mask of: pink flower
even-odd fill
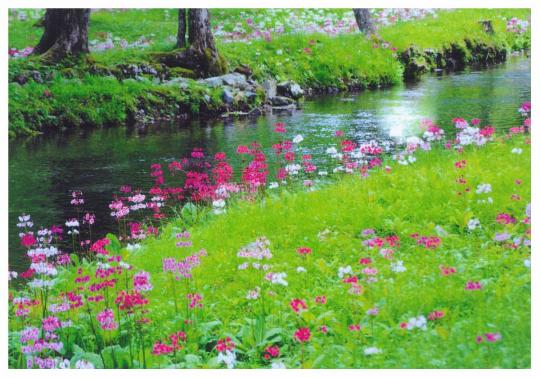
[[[360,324],[352,324],[348,326],[348,329],[353,332],[356,331],[360,331],[361,327]]]
[[[432,312],[428,315],[428,320],[434,321],[434,320],[443,318],[445,314],[443,311],[440,311],[436,310]]]
[[[265,353],[263,357],[266,359],[274,358],[278,357],[280,353],[280,349],[278,345],[272,345],[274,346],[269,346],[265,349]]]
[[[299,247],[297,250],[297,252],[301,255],[307,255],[312,253],[312,249],[308,247]]]
[[[310,330],[309,328],[305,327],[306,328],[301,328],[297,329],[294,334],[294,338],[297,342],[304,343],[309,341],[311,335]]]
[[[234,349],[235,345],[231,338],[230,337],[226,337],[226,338],[218,340],[216,347],[215,347],[218,352],[231,351]]]
[[[441,275],[446,276],[452,275],[456,273],[456,268],[452,267],[451,267],[440,265],[439,267]]]
[[[118,324],[114,320],[114,313],[112,309],[106,309],[99,313],[98,313],[96,317],[102,329],[107,330],[113,330],[118,328]]]
[[[28,232],[30,233],[23,234],[21,237],[21,244],[25,247],[27,248],[30,247],[36,243],[36,240],[33,234],[34,233]]]
[[[325,304],[327,303],[327,299],[326,296],[316,296],[315,301],[318,304]]]
[[[190,302],[189,304],[189,308],[192,309],[196,307],[201,308],[203,307],[202,300],[202,296],[196,293],[188,293],[187,296]]]
[[[280,122],[276,122],[274,126],[274,132],[279,133],[285,133],[286,131],[284,123]]]
[[[150,275],[148,272],[144,271],[139,271],[141,272],[136,273],[133,278],[133,282],[135,290],[142,291],[142,292],[151,290],[153,287],[150,282]]]
[[[465,290],[481,290],[482,286],[480,282],[476,281],[468,281],[466,285]]]
[[[307,310],[307,307],[306,302],[300,299],[293,299],[290,303],[291,308],[292,308],[295,313],[298,313],[302,311]]]
[[[489,342],[494,343],[502,339],[502,337],[500,333],[486,333],[485,336],[486,341]]]

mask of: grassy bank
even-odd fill
[[[389,161],[389,169],[378,169],[362,180],[357,174],[311,192],[280,192],[253,203],[243,201],[229,206],[225,214],[211,216],[189,228],[190,236],[176,237],[186,224],[187,217],[177,219],[165,227],[160,237],[142,242],[141,248],[128,250],[113,241],[108,250],[120,253],[132,267],[126,277],[141,270],[148,272],[153,290],[143,292],[149,302],[140,316],[152,320],[142,323],[147,346],[143,358],[136,349],[138,365],[129,365],[132,359],[125,344],[131,325],[118,310],[120,330],[98,330],[94,340],[88,325],[102,306],[114,307],[112,301],[125,284],[121,274],[116,287],[101,292],[107,300],[70,311],[68,318],[76,322],[68,331],[69,345],[63,354],[73,365],[82,358],[98,366],[141,366],[141,357],[149,367],[220,367],[215,344],[229,336],[234,346],[237,368],[269,367],[272,361],[290,367],[325,368],[525,368],[530,366],[530,267],[530,249],[522,243],[530,227],[524,210],[530,201],[530,141],[521,135],[476,148],[466,147],[462,153],[437,146],[432,151],[415,153],[418,161],[405,167]],[[164,272],[164,258],[182,259],[202,249],[207,250],[189,279],[175,281],[171,273]],[[63,272],[54,290],[49,293],[50,302],[58,290],[93,295],[73,288],[73,283],[94,271],[94,263],[88,261]],[[242,248],[261,237],[268,238],[271,257],[253,261],[236,256]],[[168,342],[168,335],[181,330],[188,337],[176,353],[151,353],[151,345]],[[20,333],[12,332],[12,367],[20,363],[17,342]],[[310,328],[309,340],[300,344],[293,336],[298,328]],[[42,315],[38,304],[24,322],[31,324]],[[268,346],[278,346],[279,356],[264,358]],[[273,283],[264,277],[270,272],[287,274]],[[183,247],[174,246],[180,240],[190,240],[194,245]],[[295,314],[292,300],[299,299],[296,306],[307,307]],[[383,245],[365,245],[379,236]],[[303,256],[297,252],[301,246],[312,250]],[[10,329],[18,329],[20,323],[13,318]],[[506,241],[494,240],[504,233],[510,236]],[[256,300],[245,297],[256,291]]]
[[[277,22],[286,25],[291,12],[260,10],[215,10],[213,15],[219,49],[230,64],[231,70],[246,65],[257,82],[269,78],[297,81],[303,88],[317,91],[374,88],[393,84],[401,80],[404,72],[413,71],[413,77],[434,68],[461,68],[466,64],[498,62],[512,49],[528,48],[530,41],[530,29],[524,34],[505,32],[507,18],[529,19],[531,11],[516,9],[486,10],[469,9],[452,11],[439,11],[436,17],[428,16],[423,19],[403,21],[379,28],[379,38],[369,40],[354,31],[333,36],[324,33],[322,27],[292,34],[286,29],[281,33],[275,32]],[[169,116],[252,109],[259,106],[263,99],[239,100],[225,107],[220,90],[203,88],[189,77],[190,73],[184,70],[169,69],[153,62],[150,57],[152,53],[169,50],[173,47],[176,27],[175,11],[162,10],[131,10],[123,12],[98,11],[92,14],[90,24],[90,39],[98,44],[108,40],[116,43],[115,48],[94,52],[89,60],[66,62],[59,66],[45,67],[35,58],[9,59],[9,83],[10,136],[25,135],[39,132],[48,127],[55,128],[91,125],[121,124],[142,110],[150,116]],[[11,20],[9,27],[9,47],[21,49],[36,44],[42,31],[32,26],[34,22]],[[339,19],[348,13],[343,10],[324,10],[313,22],[324,22],[324,18]],[[184,76],[189,87],[163,88],[161,81]],[[245,30],[242,42],[220,36],[235,28],[240,23]],[[262,32],[267,38],[254,38],[253,33],[261,22],[268,24]],[[143,47],[122,48],[118,46],[118,39],[130,44],[142,40]],[[485,33],[480,20],[491,20],[494,34]],[[403,55],[411,46],[415,46],[414,51]],[[125,79],[137,79],[138,83],[126,82]]]

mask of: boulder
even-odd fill
[[[278,95],[292,98],[296,100],[304,96],[304,92],[302,88],[296,83],[293,81],[286,81],[281,83],[277,84],[277,93]]]
[[[246,77],[242,74],[234,72],[234,73],[227,74],[220,76],[212,77],[198,81],[211,87],[218,87],[223,85],[227,85],[231,87],[244,90],[249,88],[249,85],[246,80]]]
[[[224,103],[228,105],[232,104],[234,100],[234,96],[230,88],[225,87],[223,90],[222,96],[221,97]]]
[[[188,83],[188,79],[181,77],[177,77],[164,82],[163,85],[172,86],[177,86],[181,88],[182,89],[187,89],[189,85]]]
[[[270,98],[270,103],[271,101],[272,106],[277,107],[287,106],[291,105],[295,105],[295,100],[291,98],[282,96],[275,96]]]
[[[267,98],[271,98],[276,96],[277,94],[276,81],[271,79],[267,79],[262,83],[262,87],[265,93]]]

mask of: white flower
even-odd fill
[[[282,49],[278,49],[276,52],[277,55],[282,55],[283,54],[283,50]]]
[[[226,364],[228,369],[233,369],[236,363],[236,358],[235,353],[228,350],[226,350],[224,354],[220,352],[217,358],[218,362],[222,362]]]
[[[449,234],[441,227],[443,226],[437,225],[435,228],[437,235],[443,237],[443,236],[447,236]]]
[[[133,244],[128,243],[126,247],[126,249],[130,252],[132,252],[140,250],[142,247],[139,243]]]
[[[408,158],[409,163],[411,163],[411,164],[415,162],[416,162],[416,158],[414,156],[410,155]]]
[[[81,360],[83,359],[76,361],[75,368],[78,369],[93,369],[95,368],[93,364],[90,362],[86,360]]]
[[[287,276],[287,274],[283,272],[281,273],[277,273],[269,272],[264,278],[274,284],[278,284],[284,286],[288,286],[288,282],[284,280]]]
[[[516,154],[520,154],[522,153],[522,149],[520,148],[516,148],[512,149],[511,153]]]
[[[299,173],[299,172],[302,168],[301,165],[297,164],[289,164],[285,166],[285,170],[291,175],[295,175]]]
[[[524,266],[528,268],[532,267],[531,266],[531,262],[530,259],[525,259],[524,262]]]
[[[492,188],[490,184],[479,184],[477,187],[476,192],[477,194],[488,193],[492,191]]]
[[[58,368],[61,369],[69,369],[70,367],[70,361],[66,359],[62,360],[64,361],[60,360],[59,360],[58,364]]]
[[[338,272],[338,276],[340,279],[344,277],[347,274],[352,274],[352,269],[350,265],[349,266],[343,267],[339,267]]]
[[[410,318],[408,323],[407,324],[407,329],[410,330],[417,328],[424,330],[427,330],[427,319],[422,315],[419,316],[415,318]]]
[[[300,267],[297,267],[296,271],[299,273],[307,272],[307,271],[304,267],[298,266]]]
[[[276,182],[271,182],[269,185],[269,189],[274,189],[279,187],[279,184]]]
[[[8,280],[15,279],[18,277],[18,273],[15,271],[9,271],[8,274],[9,272]]]
[[[219,199],[214,201],[213,200],[212,204],[214,208],[221,208],[225,207],[226,204],[224,200],[223,199]]]
[[[480,228],[481,226],[480,221],[477,219],[473,218],[468,221],[468,225],[467,225],[469,230],[471,231],[477,228]]]
[[[257,286],[254,290],[249,290],[246,296],[246,299],[252,299],[254,300],[258,298],[260,293],[260,287]]]
[[[391,264],[391,269],[393,272],[400,273],[406,271],[406,269],[404,266],[402,261],[400,260],[397,261]]]
[[[327,176],[328,174],[328,172],[326,171],[320,171],[317,173],[321,176]]]
[[[382,352],[383,351],[376,347],[368,347],[364,349],[364,354],[367,356],[375,354],[378,354]]]
[[[304,139],[302,135],[296,135],[293,139],[293,143],[297,144],[301,143]]]
[[[274,369],[286,369],[286,367],[282,361],[275,361],[271,363],[271,368]]]

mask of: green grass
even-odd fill
[[[254,78],[259,81],[269,78],[280,80],[296,80],[302,87],[323,90],[328,88],[361,89],[392,85],[402,80],[403,67],[391,47],[403,50],[412,45],[438,51],[456,44],[466,56],[465,63],[474,62],[470,48],[466,46],[466,39],[499,50],[528,48],[530,44],[530,30],[521,36],[505,32],[505,18],[516,17],[523,19],[530,19],[530,9],[464,9],[452,11],[440,11],[436,18],[403,22],[381,28],[380,35],[390,46],[382,49],[382,41],[372,41],[357,33],[339,35],[335,37],[319,34],[273,34],[271,41],[260,40],[228,42],[217,36],[218,48],[229,63],[232,70],[240,65],[246,65],[252,70]],[[106,123],[123,124],[130,107],[139,100],[140,91],[130,91],[133,86],[105,78],[88,79],[89,72],[94,66],[109,72],[118,72],[118,66],[126,64],[153,64],[148,54],[173,49],[176,29],[176,10],[152,9],[153,10],[101,11],[92,13],[89,28],[90,40],[105,40],[107,35],[132,42],[144,35],[154,42],[148,49],[114,49],[93,53],[89,62],[67,62],[58,66],[44,67],[37,58],[21,59],[9,59],[9,80],[33,70],[41,72],[45,82],[40,85],[19,85],[10,83],[9,109],[10,113],[9,134],[13,136],[39,133],[47,126],[66,128],[84,124],[101,125]],[[265,22],[270,26],[287,21],[288,10],[232,10],[214,10],[212,14],[214,25],[230,31],[239,23],[244,26],[247,17],[253,17],[256,23]],[[11,20],[9,24],[9,46],[21,48],[37,44],[42,31],[32,25],[36,22]],[[165,104],[182,97],[179,105],[198,115],[201,101],[200,96],[189,96],[192,92],[172,95],[157,83],[147,82],[137,88],[154,93],[165,93]],[[294,10],[299,16],[307,12],[320,24],[325,18],[340,19],[347,10],[324,10],[320,19],[312,15],[310,10]],[[495,35],[489,35],[483,31],[478,20],[493,20]],[[42,99],[42,93],[46,90],[61,94],[58,101]],[[208,107],[214,109],[223,107],[219,95],[215,93]],[[106,104],[107,93],[121,94],[113,104]],[[86,105],[106,109],[110,116],[91,114],[105,112],[99,109],[85,109]],[[78,94],[71,96],[70,90],[76,89],[90,97],[85,98]],[[71,109],[68,117],[62,117],[66,108]],[[174,72],[167,75],[174,77],[184,73]],[[72,99],[65,108],[64,99]],[[257,104],[242,105],[251,109]],[[190,86],[198,86],[192,80]],[[72,104],[77,99],[81,104]],[[424,62],[420,56],[418,62]]]
[[[375,171],[367,178],[349,176],[311,192],[293,190],[267,195],[254,202],[240,201],[232,204],[224,215],[212,215],[189,227],[193,247],[177,249],[175,234],[183,229],[187,217],[179,218],[164,226],[160,238],[143,241],[141,250],[130,252],[115,246],[135,271],[149,271],[154,289],[148,295],[150,302],[147,315],[152,321],[145,327],[148,345],[180,329],[186,330],[188,339],[185,349],[178,353],[174,367],[219,367],[214,346],[218,339],[230,336],[236,345],[239,368],[269,366],[261,356],[267,346],[277,344],[281,349],[281,359],[287,367],[299,367],[303,356],[303,366],[313,368],[525,368],[530,367],[530,270],[523,261],[530,258],[530,248],[509,249],[493,239],[496,233],[506,231],[515,236],[523,235],[529,226],[522,224],[526,204],[530,202],[530,145],[520,136],[508,140],[502,139],[481,148],[466,148],[463,153],[440,148],[417,154],[418,161],[409,167],[391,163],[391,172]],[[287,273],[288,286],[272,285],[263,278],[264,272],[251,268],[239,271],[237,266],[247,260],[237,257],[238,250],[262,235],[268,238],[273,258],[261,262],[271,265],[269,271]],[[183,258],[202,248],[208,252],[190,280],[180,280],[173,287],[171,277],[162,271],[162,258]],[[69,317],[76,321],[67,355],[80,359],[82,345],[87,353],[95,347],[87,322],[86,310],[74,310]],[[379,236],[398,235],[401,244],[394,248],[393,260],[386,260],[377,251],[362,245],[361,230],[373,228]],[[399,324],[419,315],[426,315],[435,310],[445,311],[442,319],[428,323],[427,330],[401,330]],[[362,295],[352,295],[337,276],[338,268],[351,265],[364,288]],[[437,227],[443,228],[442,245],[433,251],[417,245],[411,234],[438,235]],[[378,282],[367,283],[358,260],[363,257],[371,257],[377,272]],[[310,327],[312,336],[305,349],[292,339],[297,327]],[[475,337],[488,332],[501,332],[502,340],[493,344],[476,344]],[[70,290],[76,269],[63,272],[55,290]],[[187,309],[186,293],[200,293],[203,298],[203,309]],[[173,367],[171,358],[151,356],[147,348],[147,366]],[[299,315],[290,310],[289,302],[295,298],[306,300],[308,310]],[[495,219],[502,212],[512,214],[519,221],[514,225],[499,225]],[[484,183],[492,184],[493,191],[488,194],[475,194],[476,186]],[[484,287],[479,291],[464,291],[467,281],[480,281]],[[457,274],[445,277],[440,274],[439,265],[456,267]],[[261,298],[255,301],[246,299],[247,291],[261,287]],[[391,270],[390,263],[402,260],[407,271],[398,273]],[[297,254],[296,249],[302,246],[312,247],[313,253],[306,258]],[[480,220],[481,228],[469,231],[466,224],[472,217]],[[363,354],[364,348],[376,346],[383,353],[368,357]],[[366,315],[366,310],[377,306],[381,313],[374,319]],[[362,324],[361,333],[353,333],[347,329],[349,324]],[[317,295],[326,295],[328,303],[324,305],[314,303]],[[453,163],[459,160],[467,160],[465,169],[457,169]],[[93,264],[82,263],[85,274],[93,272]],[[118,356],[126,356],[126,348],[114,347]],[[15,332],[11,346],[15,359],[17,345]],[[39,306],[28,321],[40,317]],[[323,324],[329,328],[327,335],[318,331]],[[523,148],[523,154],[511,154],[513,148]],[[467,184],[457,184],[456,179],[461,176],[467,180]],[[21,325],[13,320],[10,329],[18,329]],[[193,320],[193,326],[185,326],[184,319]],[[494,203],[480,203],[490,196]],[[308,272],[296,272],[300,265]],[[176,313],[174,297],[180,307]],[[94,314],[102,307],[95,305]]]
[[[241,330],[259,310],[244,298],[248,290],[258,286],[275,291],[275,296],[264,299],[267,317],[266,330],[277,328],[285,349],[287,367],[298,364],[300,348],[290,341],[297,324],[308,324],[315,335],[309,346],[306,367],[352,367],[357,347],[378,346],[384,354],[370,358],[358,356],[358,367],[435,368],[530,367],[530,271],[522,263],[529,253],[524,250],[508,250],[492,240],[495,234],[505,228],[494,221],[498,213],[507,212],[523,219],[525,206],[530,200],[530,148],[520,137],[514,141],[492,144],[482,149],[472,149],[462,154],[446,151],[429,152],[419,156],[417,164],[410,167],[394,166],[391,173],[378,172],[365,180],[352,176],[334,185],[309,193],[289,193],[269,198],[256,204],[240,203],[223,215],[191,230],[195,249],[205,248],[208,252],[190,285],[192,291],[202,293],[205,305],[204,321],[220,321],[215,335],[231,334],[238,340],[250,358],[246,366],[256,366],[258,344]],[[266,236],[270,241],[272,272],[287,272],[288,287],[270,287],[256,270],[238,271],[237,266],[244,261],[236,256],[236,251],[260,236]],[[151,272],[155,287],[167,287],[167,275],[161,273],[161,259],[168,256],[181,257],[188,253],[174,246],[173,230],[181,225],[173,223],[161,238],[146,244],[142,252],[128,256],[128,261]],[[357,259],[371,255],[379,272],[379,282],[366,285],[364,294],[357,297],[347,294],[346,286],[338,281],[337,272],[340,266],[351,265],[356,273],[361,270]],[[380,235],[397,234],[401,239],[401,246],[395,249],[395,259],[403,261],[408,271],[397,274],[389,269],[390,262],[361,245],[360,231],[372,227]],[[436,309],[445,310],[444,319],[429,326],[428,331],[400,331],[398,324],[412,316],[427,314]],[[165,334],[175,328],[171,303],[163,303],[164,291],[156,291],[151,298],[161,316],[159,323]],[[427,250],[416,245],[410,234],[436,235],[437,224],[448,233],[438,250]],[[488,349],[475,343],[475,336],[486,332],[501,332],[504,340]],[[292,298],[305,298],[310,309],[299,320],[287,305]],[[493,188],[493,205],[477,203],[488,196],[475,194],[476,185],[489,182]],[[478,279],[485,285],[481,292],[464,291],[465,282]],[[347,329],[347,325],[359,322],[366,327],[357,341]],[[381,311],[374,323],[373,336],[366,310],[377,305]],[[459,174],[464,174],[471,192],[460,197],[456,193],[465,189],[455,181]],[[440,264],[457,267],[456,276],[442,277],[438,268]],[[313,248],[313,255],[304,260],[295,252],[300,245]],[[469,232],[466,225],[471,218],[479,218],[482,229]],[[315,295],[327,295],[329,305],[317,306],[314,302]],[[453,167],[454,161],[467,159],[467,168],[461,171]],[[322,335],[316,331],[323,323],[332,330],[331,335]],[[510,152],[516,145],[524,149],[523,155],[515,155]],[[523,224],[508,228],[511,233],[524,229]],[[296,266],[304,266],[308,273],[296,273]],[[522,197],[518,202],[509,199],[514,192]],[[331,231],[326,239],[319,237],[326,230]],[[516,178],[524,182],[520,185],[515,184]]]
[[[453,11],[441,11],[436,18],[429,18],[412,22],[403,22],[392,26],[381,28],[380,33],[383,39],[389,42],[399,50],[403,50],[413,44],[420,48],[441,49],[457,42],[461,42],[467,39],[481,41],[488,44],[499,43],[507,43],[509,47],[523,48],[524,41],[514,34],[506,32],[506,20],[515,17],[526,20],[530,18],[530,9],[458,9]],[[485,33],[479,21],[491,20],[494,31],[494,37]],[[530,38],[530,27],[522,38]],[[525,48],[531,46],[525,43]]]

